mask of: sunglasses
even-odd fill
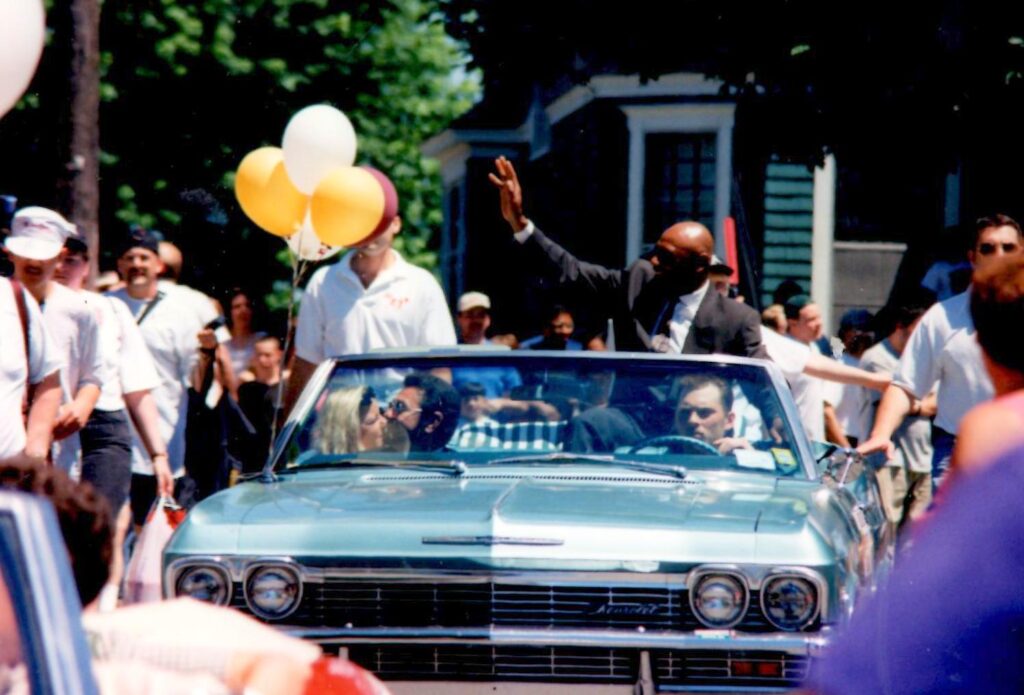
[[[384,414],[390,411],[394,412],[397,417],[405,413],[417,413],[422,412],[422,409],[413,409],[405,402],[397,400],[392,400],[391,402],[381,408],[381,413]]]
[[[999,244],[985,242],[978,245],[977,252],[981,255],[985,256],[994,254],[1000,247],[1004,254],[1011,254],[1016,253],[1020,248],[1020,244],[1011,242]]]

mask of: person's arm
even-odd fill
[[[54,424],[62,396],[59,378],[59,372],[53,372],[45,377],[35,386],[26,427],[26,443],[24,449],[24,457],[37,462],[46,460],[50,447]]]
[[[502,214],[520,243],[535,245],[552,265],[560,271],[560,283],[571,284],[594,293],[601,293],[619,288],[622,282],[622,271],[609,269],[599,265],[581,261],[568,251],[547,237],[533,226],[524,213],[522,189],[513,165],[504,157],[499,157],[495,162],[496,172],[488,174],[490,181],[499,189]]]
[[[850,366],[812,351],[803,372],[807,375],[844,384],[856,385],[879,391],[885,391],[892,381],[892,376],[886,373],[876,373]]]
[[[914,401],[914,397],[902,387],[896,384],[890,384],[884,393],[876,414],[875,421],[868,439],[856,448],[859,453],[865,455],[881,452],[885,452],[888,459],[892,458],[895,450],[891,439],[893,434],[903,421],[907,415],[911,414]]]
[[[73,400],[60,408],[54,424],[53,436],[55,440],[61,440],[82,429],[88,420],[101,393],[100,387],[94,384],[86,384],[79,388]]]
[[[137,432],[152,462],[157,481],[158,494],[169,497],[173,496],[173,480],[166,448],[159,430],[159,416],[154,398],[149,389],[126,393],[123,397]]]
[[[826,402],[824,405],[824,411],[825,433],[826,441],[836,444],[844,448],[850,448],[850,443],[845,434],[836,416],[834,406],[830,403]]]
[[[290,413],[306,384],[316,369],[317,365],[296,356],[293,364],[286,391],[284,404],[281,413],[282,417],[286,418]]]

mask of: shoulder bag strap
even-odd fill
[[[26,388],[24,393],[22,406],[23,414],[27,418],[30,400],[29,395],[31,388],[31,365],[30,342],[30,331],[27,305],[24,293],[25,291],[20,282],[10,278],[9,283],[13,293],[22,329],[22,334],[24,345],[24,351],[26,363]]]
[[[154,299],[150,301],[136,320],[138,325],[142,324],[144,320],[164,297],[165,295],[162,291],[158,291]]]

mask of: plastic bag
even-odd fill
[[[123,603],[128,604],[153,602],[162,600],[162,553],[173,532],[184,517],[184,511],[172,500],[162,496],[155,503],[149,514],[136,543],[125,573]]]

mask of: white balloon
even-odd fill
[[[34,74],[43,48],[45,32],[45,14],[42,0],[0,0],[0,117],[15,105],[28,86]]]
[[[322,261],[341,251],[343,247],[326,245],[318,238],[313,229],[308,210],[303,224],[297,232],[286,239],[287,244],[291,250],[299,259],[309,261]]]
[[[357,144],[355,131],[350,121],[340,110],[326,104],[307,106],[291,118],[284,132],[282,144],[286,172],[297,189],[310,196],[325,174],[336,168],[352,166],[355,161]]]

